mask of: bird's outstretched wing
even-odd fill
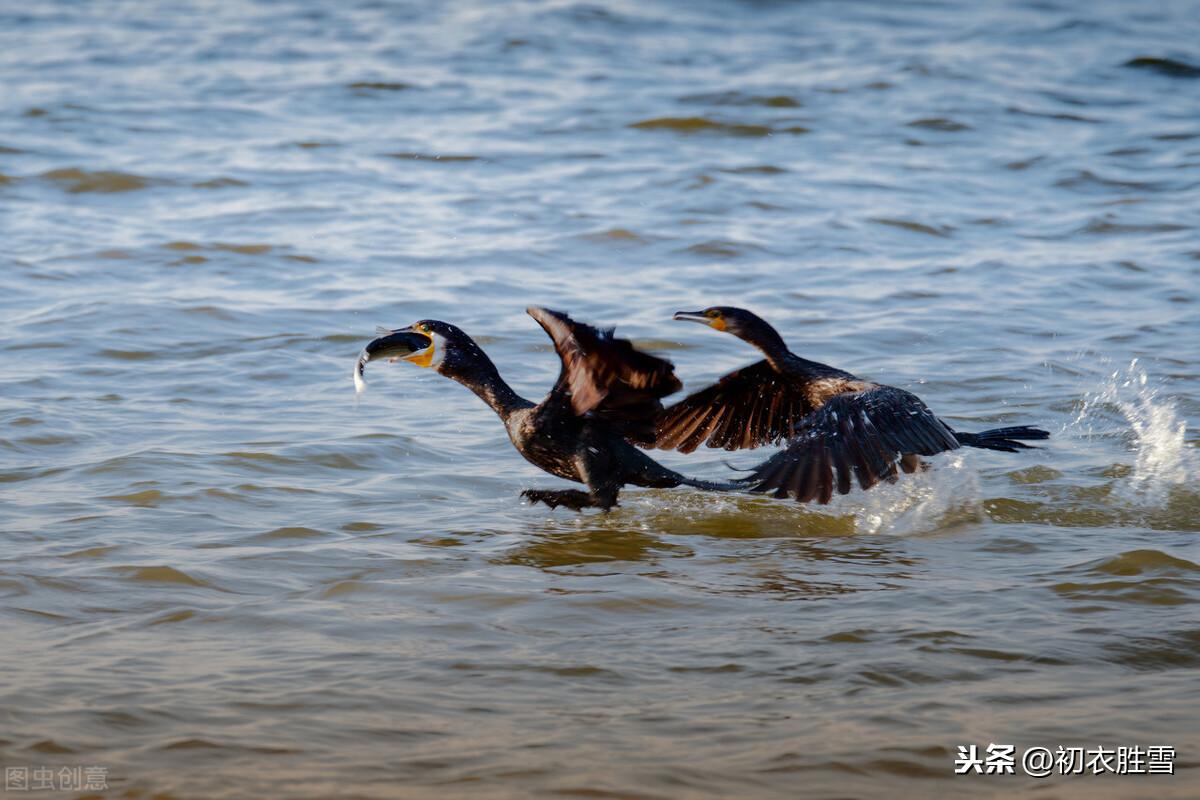
[[[910,455],[931,455],[958,448],[960,444],[952,430],[940,420],[913,394],[893,387],[878,386],[865,391],[835,396],[801,421],[795,435],[786,448],[758,466],[745,481],[754,493],[772,492],[777,497],[791,496],[800,502],[828,503],[834,492],[845,494],[851,490],[851,473],[864,490],[883,480],[896,480],[898,461],[905,471],[911,471],[916,465]]]
[[[545,330],[552,340],[562,363],[560,375],[550,395],[552,399],[568,402],[574,414],[581,417],[586,415],[606,421],[619,433],[634,442],[648,445],[654,441],[654,424],[662,409],[661,398],[679,390],[681,386],[671,362],[639,351],[627,340],[615,337],[612,329],[599,329],[573,320],[563,313],[532,306],[526,310]]]
[[[657,426],[655,446],[662,449],[675,449],[686,454],[703,444],[733,450],[772,444],[789,437],[798,423],[813,409],[795,383],[780,375],[764,360],[729,373],[714,384],[691,395],[667,408],[661,416]]]

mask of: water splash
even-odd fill
[[[1186,441],[1187,422],[1179,416],[1175,402],[1161,395],[1162,385],[1151,382],[1146,372],[1134,358],[1126,368],[1113,371],[1098,390],[1085,395],[1074,418],[1066,427],[1080,429],[1087,437],[1130,436],[1134,455],[1133,468],[1128,480],[1115,488],[1128,500],[1153,503],[1163,502],[1172,487],[1186,482],[1197,475],[1196,457]]]
[[[864,493],[853,493],[844,499],[857,507],[854,512],[857,532],[869,534],[908,535],[931,532],[963,521],[978,520],[982,517],[979,475],[966,454],[956,452],[930,460],[931,469],[908,475],[902,475],[896,484],[881,484]]]

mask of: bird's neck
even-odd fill
[[[477,395],[505,421],[516,411],[534,405],[514,391],[504,380],[491,360],[480,349],[469,368],[460,372],[449,373],[448,376],[461,383]]]
[[[757,348],[765,355],[768,362],[778,369],[792,355],[778,332],[770,325],[760,318],[754,326],[740,332],[740,338]]]
[[[776,372],[804,380],[835,376],[854,379],[853,375],[828,365],[801,357],[789,350],[779,333],[769,324],[758,317],[755,324],[744,328],[738,332],[739,337],[756,347],[766,356],[766,360]]]

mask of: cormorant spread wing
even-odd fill
[[[879,386],[865,391],[835,396],[801,421],[787,447],[757,467],[746,480],[753,493],[773,492],[776,497],[793,496],[797,501],[827,503],[835,490],[841,495],[850,492],[852,472],[862,489],[867,489],[882,480],[895,480],[898,462],[907,454],[932,455],[959,448],[960,443],[951,429],[939,419],[913,394],[893,387]],[[916,467],[914,460],[901,463],[906,472]]]
[[[763,360],[730,373],[711,386],[696,392],[666,409],[658,422],[655,447],[690,453],[702,444],[733,450],[772,444],[789,437],[802,418],[812,409],[794,381],[777,373],[767,361]]]
[[[654,422],[662,410],[661,398],[679,390],[681,386],[671,362],[636,350],[628,340],[615,337],[612,329],[599,329],[573,320],[563,313],[532,306],[526,310],[545,330],[552,340],[562,363],[562,369],[550,396],[569,402],[575,416],[589,415],[609,423],[619,434],[636,443],[649,444],[654,441]]]

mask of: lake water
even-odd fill
[[[1200,796],[1200,431],[1200,12],[1195,3],[522,2],[518,3],[249,2],[77,3],[55,0],[0,8],[0,766],[102,766],[109,798],[548,797],[586,798],[909,797],[1182,798]],[[542,304],[618,330],[674,362],[689,391],[756,357],[745,344],[669,316],[713,304],[747,305],[773,322],[799,354],[912,390],[961,429],[1032,423],[1054,432],[1046,448],[1017,455],[977,451],[938,456],[933,470],[825,507],[691,490],[626,490],[610,515],[526,506],[521,489],[565,486],[515,454],[494,415],[462,387],[409,365],[371,364],[368,391],[356,399],[350,366],[377,326],[445,318],[476,336],[519,392],[540,399],[559,371],[547,338],[522,309]],[[1175,747],[1174,776],[953,775],[959,745]],[[662,459],[694,476],[721,478],[767,454],[708,452]]]

